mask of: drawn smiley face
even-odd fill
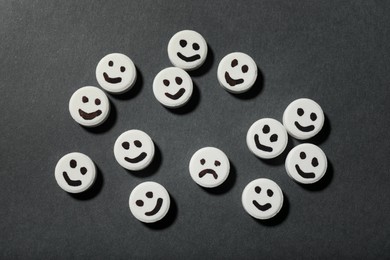
[[[283,115],[283,123],[288,133],[297,139],[304,140],[310,138],[314,136],[322,129],[325,119],[323,111],[321,107],[314,101],[310,99],[305,98],[301,98],[294,101],[287,107]]]
[[[284,201],[283,193],[279,186],[273,181],[265,178],[261,178],[252,181],[246,186],[242,194],[242,203],[244,208],[248,214],[255,218],[260,219],[268,219],[274,217],[281,209],[283,205],[283,199]]]
[[[225,153],[219,149],[212,147],[206,147],[197,151],[192,157],[190,161],[189,168],[190,174],[193,180],[199,185],[203,187],[210,188],[218,186],[222,184],[227,178],[229,174],[230,170],[230,165],[229,160]]]
[[[314,183],[318,181],[325,175],[327,168],[327,158],[325,154],[318,146],[311,144],[305,143],[307,144],[302,144],[295,147],[290,151],[286,159],[285,164],[286,170],[289,176],[296,181],[303,184],[309,184]]]
[[[249,149],[252,153],[258,157],[266,159],[275,158],[283,152],[287,145],[288,141],[288,137],[287,132],[282,124],[276,120],[271,118],[264,118],[259,120],[252,124],[247,133],[246,139],[247,145]]]
[[[96,168],[92,160],[87,156],[81,153],[75,152],[67,154],[60,159],[57,164],[55,168],[55,178],[59,186],[64,190],[70,193],[78,193],[82,192],[86,190],[94,183],[96,175]]]
[[[114,154],[117,161],[120,165],[128,170],[137,171],[141,170],[147,167],[151,162],[154,156],[155,150],[154,144],[151,138],[145,132],[138,130],[130,130],[121,134],[117,139],[114,146]]]
[[[227,55],[220,61],[217,74],[219,83],[223,87],[228,91],[234,93],[241,93],[246,91],[250,89],[254,84],[257,78],[258,71],[257,66],[255,62],[249,55],[239,52],[235,52]]]
[[[170,67],[162,70],[156,76],[153,82],[153,89],[154,95],[159,102],[163,105],[167,107],[173,108],[180,107],[187,103],[191,96],[193,91],[193,83],[191,78],[187,72],[182,69],[174,67]]]
[[[194,31],[190,30],[184,30],[176,33],[170,40],[168,46],[168,55],[171,62],[175,67],[181,68],[185,70],[192,70],[196,69],[202,65],[206,59],[208,50],[207,44],[205,40],[202,35]]]
[[[130,58],[123,54],[117,53],[113,53],[107,55],[100,60],[97,66],[96,71],[96,77],[98,82],[102,88],[109,92],[119,94],[131,89],[135,82],[137,77],[136,69],[133,62]]]
[[[155,182],[144,182],[135,187],[131,193],[129,199],[129,204],[130,210],[134,216],[139,220],[146,223],[152,223],[160,220],[166,215],[169,210],[170,204],[170,198],[169,194],[165,188],[161,185]]]
[[[79,88],[74,94],[73,94],[69,102],[69,110],[72,117],[76,122],[82,125],[89,127],[100,125],[102,123],[106,120],[109,114],[110,108],[110,104],[108,99],[106,95],[103,91],[98,88],[90,86]]]

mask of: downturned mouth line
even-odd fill
[[[261,205],[255,200],[253,200],[253,203],[256,208],[262,211],[265,211],[271,208],[272,207],[270,203],[267,203],[263,205]]]
[[[76,187],[81,185],[82,184],[80,180],[71,180],[68,175],[67,172],[64,171],[63,174],[63,176],[65,180],[68,184],[70,186]]]
[[[152,216],[158,213],[160,210],[162,206],[163,200],[162,198],[158,198],[155,208],[151,211],[145,213],[146,216]]]
[[[181,88],[177,93],[173,94],[173,95],[169,93],[165,93],[166,96],[171,99],[176,100],[183,96],[184,92],[185,94],[185,89],[183,88]]]
[[[98,116],[102,114],[102,111],[100,110],[98,110],[94,112],[88,113],[80,109],[79,110],[79,114],[83,119],[87,120],[91,120]]]
[[[241,78],[239,79],[235,79],[231,78],[228,72],[225,72],[225,79],[228,84],[233,87],[234,86],[242,83],[245,81]]]
[[[263,145],[260,143],[258,134],[255,134],[254,139],[256,147],[261,150],[267,152],[272,152],[273,150],[273,148],[268,146]]]
[[[310,125],[305,127],[300,125],[297,121],[295,121],[295,125],[300,131],[307,132],[313,131],[315,127],[313,126],[315,125]]]
[[[105,72],[104,71],[103,75],[106,81],[110,83],[115,84],[120,83],[122,80],[122,78],[120,77],[113,78],[109,77],[107,73]]]
[[[214,178],[215,179],[219,178],[218,177],[217,173],[212,169],[206,169],[202,170],[199,174],[200,179],[201,178],[205,176],[207,174],[212,174]]]
[[[145,152],[142,152],[140,155],[134,158],[125,157],[124,159],[128,162],[131,163],[137,163],[145,159],[147,155]]]
[[[201,58],[199,54],[198,54],[188,57],[185,56],[179,52],[178,51],[177,55],[179,58],[187,62],[192,62],[197,60]]]
[[[305,172],[301,170],[298,164],[295,165],[296,170],[300,176],[304,178],[309,179],[315,178],[315,174],[312,172]]]

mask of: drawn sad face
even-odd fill
[[[141,221],[146,223],[150,223],[155,222],[161,219],[166,215],[169,210],[170,204],[170,198],[169,194],[165,188],[161,185],[155,182],[144,182],[135,187],[131,193],[129,199],[129,206],[132,213],[137,219]]]
[[[288,140],[288,136],[286,131],[284,127],[281,123],[274,119],[268,118],[264,118],[257,121],[249,128],[246,139],[247,145],[251,152],[257,156],[261,158],[268,159],[273,158],[277,156],[283,152],[287,145]]]
[[[294,137],[298,139],[304,140],[310,138],[314,136],[322,129],[324,122],[325,117],[322,109],[315,101],[306,98],[302,98],[294,101],[287,107],[283,115],[283,123],[289,133]]]
[[[75,153],[70,153],[62,157],[58,162],[55,169],[55,177],[58,184],[62,189],[70,193],[78,193],[82,192],[86,190],[94,183],[96,175],[96,169],[94,164],[92,160],[87,156],[81,153],[73,152]]]
[[[271,180],[262,178],[251,181],[245,188],[242,194],[242,203],[245,210],[253,217],[259,219],[268,219],[273,217],[279,212],[282,207],[283,203],[283,192],[277,184]]]
[[[163,70],[158,73],[155,78],[153,84],[153,91],[156,98],[159,102],[165,106],[172,108],[178,107],[182,106],[187,103],[191,96],[193,91],[193,83],[189,74],[182,69],[174,67],[170,67]]]
[[[254,84],[257,78],[257,66],[255,62],[251,57],[246,54],[237,52],[226,55],[221,61],[220,61],[217,74],[219,83],[228,91],[234,93],[241,93],[246,91],[250,89]]]
[[[155,149],[154,144],[152,140],[145,132],[138,130],[130,130],[121,134],[117,139],[114,146],[114,154],[117,161],[121,166],[129,170],[136,171],[142,170],[148,166],[151,162],[154,156]]]
[[[326,172],[327,168],[327,159],[325,154],[318,146],[311,144],[305,143],[307,144],[302,144],[295,147],[290,151],[286,159],[285,165],[287,173],[291,178],[300,183],[307,184],[314,183],[318,181],[323,177]]]
[[[196,69],[202,65],[206,59],[208,50],[207,44],[205,40],[202,35],[194,31],[190,30],[185,30],[177,33],[173,36],[169,42],[168,47],[168,55],[170,60],[175,67],[181,68],[185,70],[192,70]]]
[[[109,101],[105,93],[101,90],[95,87],[88,86],[79,89],[73,94],[69,102],[69,110],[72,117],[76,122],[82,125],[89,127],[96,126],[104,122],[108,116],[110,108]]]

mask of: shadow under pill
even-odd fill
[[[301,187],[309,191],[315,192],[320,191],[324,189],[328,186],[329,186],[332,181],[334,174],[334,170],[333,165],[329,159],[327,159],[327,170],[323,177],[317,182],[312,184],[304,184],[298,183]]]
[[[225,193],[229,191],[234,185],[236,181],[236,169],[232,162],[230,160],[230,171],[228,177],[222,184],[218,186],[213,188],[209,188],[201,187],[203,190],[210,194],[215,195],[220,195]]]
[[[264,81],[265,79],[263,74],[261,70],[258,67],[258,73],[257,78],[254,84],[248,91],[241,93],[237,94],[229,92],[228,93],[237,98],[243,100],[247,100],[252,99],[256,97],[260,94],[263,89],[264,85]]]
[[[270,227],[279,225],[280,224],[287,218],[290,210],[290,204],[288,198],[283,191],[283,198],[284,198],[282,207],[278,214],[276,215],[272,218],[264,220],[257,219],[253,218],[255,221],[261,225],[266,226],[270,226]]]
[[[117,120],[117,111],[115,106],[110,99],[110,110],[109,114],[107,118],[102,124],[95,127],[90,127],[82,126],[84,130],[94,134],[101,134],[106,132],[112,128],[115,124]]]
[[[158,145],[154,142],[155,152],[154,156],[151,162],[146,168],[139,171],[134,171],[126,169],[125,170],[129,173],[130,173],[134,176],[142,178],[150,177],[152,175],[156,173],[162,164],[162,154],[160,149]]]
[[[197,106],[199,105],[200,101],[200,92],[195,82],[193,82],[193,92],[188,102],[181,107],[175,108],[169,108],[164,106],[164,108],[168,110],[170,112],[179,115],[189,114],[190,112],[194,111]]]
[[[170,207],[168,212],[167,213],[164,217],[164,218],[156,222],[152,223],[146,223],[142,222],[145,226],[153,230],[160,230],[165,229],[172,225],[175,221],[177,217],[178,213],[177,203],[176,202],[173,196],[170,193]]]
[[[99,167],[95,164],[96,170],[96,175],[95,180],[91,187],[85,191],[80,193],[69,193],[70,196],[77,200],[89,200],[95,197],[99,194],[102,189],[104,185],[104,180],[103,175]]]
[[[290,151],[294,146],[293,140],[289,134],[288,136],[288,141],[287,145],[285,149],[281,154],[274,158],[270,159],[258,158],[259,160],[268,165],[273,166],[278,166],[284,164],[287,156]]]
[[[112,97],[118,100],[129,100],[134,98],[139,95],[142,89],[143,83],[143,76],[139,69],[136,67],[137,78],[136,81],[132,87],[132,88],[127,91],[123,93],[119,94],[110,93]]]
[[[198,77],[203,75],[207,73],[211,68],[212,67],[215,60],[214,52],[213,51],[208,44],[208,51],[206,59],[204,63],[198,68],[194,70],[188,72],[191,77]]]

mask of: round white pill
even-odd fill
[[[202,65],[206,59],[208,50],[207,44],[205,40],[202,35],[197,32],[190,30],[184,30],[176,33],[170,40],[168,44],[168,55],[171,62],[174,66],[181,68],[185,70],[192,70],[196,69]]]
[[[246,139],[247,145],[249,149],[252,153],[258,157],[266,159],[274,158],[281,154],[285,149],[287,145],[288,141],[288,137],[287,132],[282,124],[278,121],[274,119],[270,118],[264,118],[259,120],[252,124],[247,133]]]
[[[327,158],[324,152],[317,146],[309,143],[305,143],[297,146],[292,149],[289,153],[286,159],[285,163],[285,167],[288,175],[294,180],[300,183],[307,184],[314,183],[318,181],[323,177],[326,172],[327,168]]]
[[[134,171],[138,171],[143,169],[147,167],[151,162],[154,156],[155,150],[154,144],[151,138],[145,132],[138,130],[130,130],[121,134],[117,139],[114,146],[114,154],[117,161],[121,166],[129,170]]]
[[[249,55],[239,52],[235,52],[227,55],[220,61],[217,74],[219,83],[223,87],[228,91],[234,93],[242,93],[250,89],[254,84],[257,78],[258,71],[257,66],[255,62]]]
[[[84,126],[91,127],[99,125],[103,123],[107,118],[109,114],[110,108],[110,104],[108,99],[106,95],[103,91],[96,87],[88,86],[79,89],[73,94],[69,102],[69,110],[72,117],[76,122]]]
[[[264,178],[260,178],[250,182],[245,188],[242,194],[242,203],[244,208],[248,214],[257,219],[269,219],[275,216],[282,208],[284,199],[282,190],[274,181]]]
[[[172,67],[161,70],[154,79],[153,84],[153,89],[154,95],[159,102],[163,105],[167,107],[174,108],[182,106],[187,103],[191,96],[193,91],[193,84],[192,80],[190,76],[187,72],[182,69],[175,67]]]
[[[131,213],[140,221],[147,223],[151,223],[156,222],[160,220],[166,215],[169,210],[170,204],[170,198],[169,194],[165,188],[161,185],[155,182],[152,182],[144,182],[135,187],[131,193],[129,199],[129,205]]]
[[[102,88],[109,92],[119,94],[131,89],[135,82],[137,77],[136,69],[133,62],[130,58],[123,54],[117,53],[113,53],[107,55],[100,60],[97,66],[96,71],[96,77],[98,82]]]
[[[283,123],[286,129],[290,135],[297,139],[304,140],[312,137],[316,135],[322,128],[324,124],[325,117],[322,109],[319,104],[314,101],[310,99],[305,98],[301,98],[296,100],[289,104],[285,111],[283,115]]]
[[[230,170],[230,165],[229,160],[225,153],[219,149],[212,147],[206,147],[197,151],[192,157],[189,164],[189,171],[192,178],[198,185],[208,188],[212,188],[221,185],[227,178],[229,174]]]
[[[86,190],[94,183],[96,176],[96,168],[93,162],[87,155],[78,152],[75,152],[64,155],[58,162],[55,168],[55,178],[59,186],[65,191],[71,193],[78,193],[82,192]]]

